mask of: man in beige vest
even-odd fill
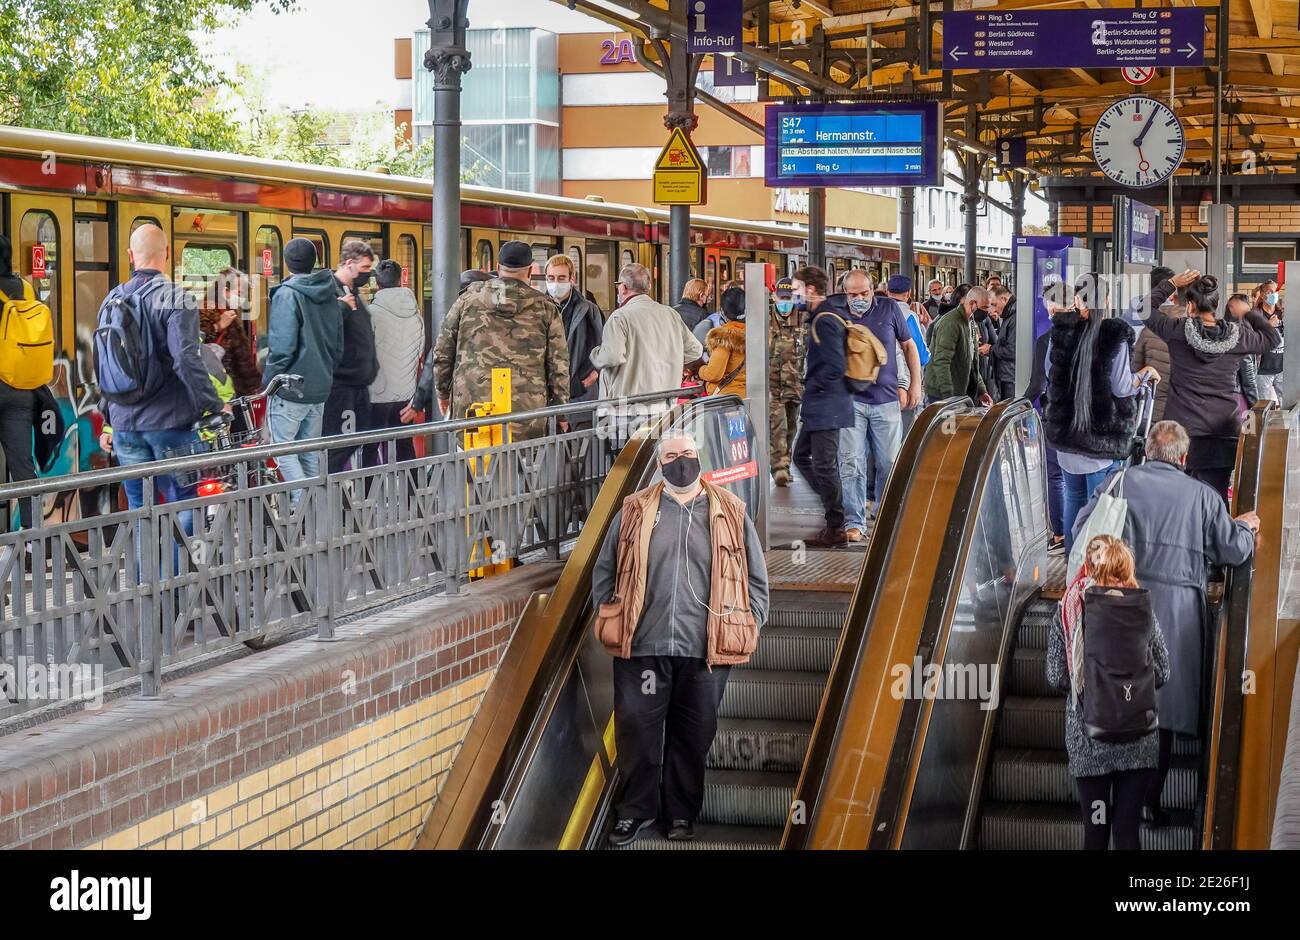
[[[607,532],[592,578],[597,638],[613,656],[616,750],[623,787],[615,806],[617,822],[608,840],[614,846],[627,845],[658,818],[666,820],[667,839],[691,840],[704,798],[705,760],[717,728],[718,713],[731,665],[746,663],[755,649],[768,608],[768,580],[762,548],[743,501],[725,489],[703,481],[697,444],[689,435],[674,431],[658,444],[662,481],[629,496]]]

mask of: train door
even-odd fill
[[[416,224],[396,223],[389,223],[387,227],[386,240],[389,258],[398,262],[401,267],[401,285],[413,291],[423,308],[426,297],[424,293],[425,279],[421,275],[423,261],[421,249],[422,226]]]
[[[496,271],[498,242],[498,234],[491,229],[470,229],[468,242],[472,247],[470,251],[469,268],[487,272]]]
[[[64,270],[72,254],[74,226],[72,198],[52,196],[31,196],[14,194],[10,197],[8,227],[13,247],[15,272],[31,283],[37,296],[49,306],[54,318],[56,338],[56,357],[75,353],[74,283],[71,266]]]
[[[617,247],[616,243],[608,240],[588,239],[585,242],[585,252],[582,260],[580,282],[582,288],[590,292],[595,298],[597,304],[606,315],[613,311],[616,304],[615,280],[616,276],[615,268]]]
[[[117,234],[116,247],[118,258],[117,269],[119,282],[124,282],[130,278],[134,270],[128,254],[131,235],[142,225],[150,223],[158,225],[163,231],[169,245],[173,245],[172,234],[172,213],[169,205],[120,201],[116,203],[116,230]],[[170,277],[174,276],[174,270],[162,272]],[[173,250],[173,269],[175,262],[175,254]]]
[[[293,234],[292,218],[284,214],[254,212],[247,215],[247,227],[250,250],[247,271],[251,280],[250,308],[248,318],[258,335],[264,336],[268,330],[270,292],[280,284],[287,273],[284,267],[284,247]]]
[[[221,272],[228,269],[244,270],[244,237],[242,213],[238,212],[176,206],[172,210],[173,241],[172,246],[174,279],[201,304],[217,302],[218,280]]]

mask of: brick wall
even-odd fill
[[[1238,231],[1242,233],[1300,233],[1300,205],[1286,204],[1270,205],[1241,205],[1238,210]],[[1092,224],[1090,230],[1087,221],[1087,207],[1083,205],[1064,205],[1058,208],[1059,231],[1064,235],[1107,234],[1111,231],[1112,207],[1108,204],[1093,206]],[[1205,235],[1208,226],[1198,221],[1198,205],[1184,205],[1177,208],[1182,232]],[[1165,218],[1165,232],[1175,232],[1173,217]]]
[[[336,642],[296,641],[167,685],[161,699],[122,698],[103,707],[0,737],[0,848],[409,847],[447,772],[518,615],[532,592],[550,588],[560,571],[556,564],[537,564],[475,584],[462,598],[428,598],[339,628]]]

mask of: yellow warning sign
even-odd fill
[[[663,205],[700,205],[706,203],[707,173],[699,153],[681,128],[674,128],[667,144],[656,160],[653,177],[653,202]]]

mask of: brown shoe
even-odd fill
[[[851,543],[857,543],[863,541],[864,536],[862,531],[857,528],[848,528],[845,532],[846,540]]]
[[[816,547],[842,547],[848,544],[847,534],[840,528],[826,528],[816,536],[808,540],[807,544]]]

